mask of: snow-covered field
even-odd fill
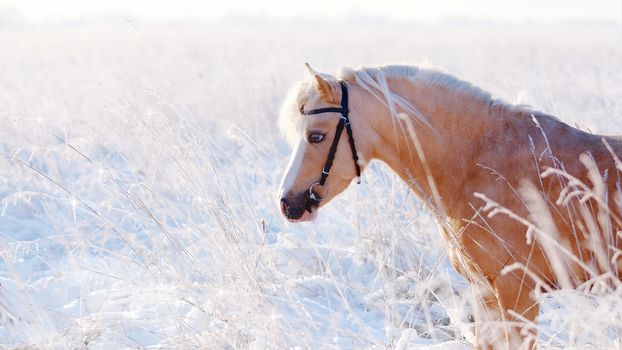
[[[306,349],[331,348],[470,349],[471,332],[465,282],[449,265],[432,218],[401,182],[380,163],[365,172],[362,186],[354,186],[322,210],[316,223],[295,225],[284,222],[277,209],[276,191],[290,151],[276,128],[276,111],[291,84],[305,75],[304,61],[321,71],[335,72],[340,67],[391,63],[430,64],[470,81],[509,101],[527,104],[556,115],[568,123],[596,133],[622,134],[622,33],[619,26],[590,24],[440,25],[286,24],[142,27],[129,24],[104,28],[0,29],[0,344],[10,347],[44,349],[179,348]],[[541,348],[622,348],[622,289],[612,294],[596,296],[566,291],[545,296],[539,323]]]

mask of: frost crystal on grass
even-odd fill
[[[177,26],[135,29],[124,26],[104,30],[0,30],[1,46],[15,49],[0,55],[0,120],[0,344],[10,347],[57,348],[300,348],[388,348],[468,349],[472,335],[465,281],[450,267],[432,218],[397,177],[379,163],[369,163],[363,186],[352,188],[321,211],[317,224],[289,225],[279,215],[274,195],[290,150],[277,131],[276,114],[290,84],[304,75],[303,61],[317,62],[327,69],[376,63],[430,60],[505,97],[526,89],[533,105],[566,118],[584,116],[580,123],[600,132],[622,134],[615,102],[622,100],[619,39],[605,27],[577,28],[570,25],[558,34],[541,35],[536,29],[484,30],[468,26],[458,34],[432,28],[385,25],[374,29],[340,25],[279,30],[238,27],[201,28]],[[609,348],[620,347],[622,310],[619,288],[598,298],[586,290],[548,294],[538,326],[541,345]],[[559,200],[591,193],[569,178],[570,185]],[[496,215],[509,215],[490,198],[485,209]],[[526,238],[540,239],[535,227]],[[476,36],[481,46],[472,47]]]

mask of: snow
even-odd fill
[[[0,345],[42,348],[311,348],[469,349],[473,339],[465,280],[450,267],[432,217],[393,173],[379,163],[365,171],[363,184],[352,187],[321,211],[316,223],[287,224],[278,213],[276,190],[291,151],[276,130],[276,112],[290,85],[305,74],[304,62],[310,62],[317,70],[333,72],[342,66],[431,62],[508,100],[530,104],[596,133],[621,134],[622,52],[619,27],[577,24],[503,27],[382,25],[372,29],[360,25],[272,25],[248,26],[95,27],[0,31],[0,45],[9,49],[0,58]],[[620,295],[595,296],[577,292],[545,295],[539,326],[541,347],[619,348],[622,331]]]

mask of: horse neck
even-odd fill
[[[395,118],[379,101],[375,101],[379,107],[369,109],[374,115],[369,117],[378,137],[375,143],[372,157],[383,161],[390,167],[424,200],[443,201],[443,206],[451,205],[447,200],[455,197],[474,165],[474,159],[478,153],[477,140],[497,124],[491,116],[491,100],[464,92],[457,92],[442,86],[431,86],[402,79],[389,79],[389,85],[392,91],[405,99],[422,112],[432,126],[432,129],[411,118],[394,122]]]

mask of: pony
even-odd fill
[[[622,274],[622,187],[622,137],[596,135],[573,128],[552,116],[521,105],[510,104],[471,84],[443,72],[411,66],[394,65],[342,70],[337,77],[316,72],[307,64],[308,78],[294,86],[285,99],[279,115],[279,125],[294,149],[279,190],[281,212],[291,223],[315,219],[319,209],[342,192],[373,159],[386,163],[426,205],[434,216],[453,267],[472,283],[478,299],[474,309],[475,345],[478,349],[534,349],[538,333],[532,325],[539,312],[538,293],[561,288],[617,288]]]

